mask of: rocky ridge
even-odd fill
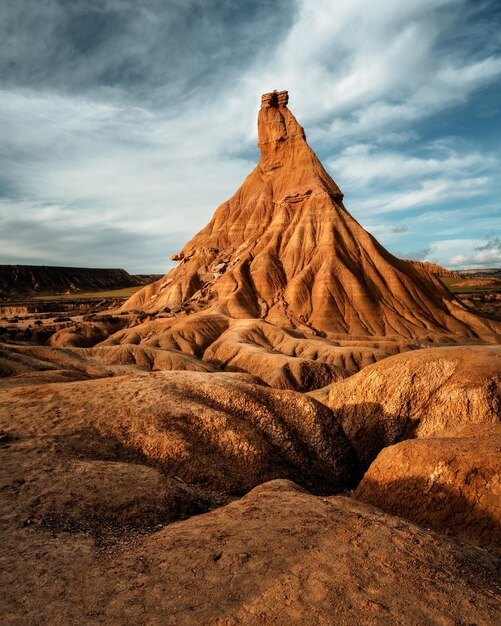
[[[437,264],[425,261],[413,260],[408,261],[418,268],[429,272],[436,276],[440,277],[455,278],[461,278],[461,274],[457,272],[449,270]]]
[[[325,498],[312,496],[288,481],[274,481],[258,487],[243,498],[217,510],[146,534],[123,536],[119,544],[101,540],[95,548],[93,537],[82,533],[35,532],[28,527],[14,529],[2,544],[3,615],[9,624],[37,623],[42,612],[47,623],[133,624],[146,621],[173,626],[200,624],[227,626],[268,624],[301,626],[337,624],[341,626],[387,624],[423,624],[491,626],[500,620],[499,604],[496,597],[497,575],[493,558],[473,547],[466,547],[353,499],[336,496]],[[131,481],[131,489],[139,493],[142,485]]]
[[[155,280],[158,276],[152,275],[132,275],[123,269],[113,269],[43,266],[19,265],[0,265],[0,297],[13,296],[17,294],[74,293],[81,291],[96,291],[110,289],[116,289],[147,284]]]

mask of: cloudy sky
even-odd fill
[[[131,272],[165,272],[169,257],[209,220],[216,207],[233,193],[258,160],[256,118],[261,93],[275,89],[289,89],[290,107],[305,129],[310,144],[344,192],[346,208],[394,254],[442,263],[449,267],[492,267],[501,265],[501,3],[497,0],[120,0],[0,0],[0,262],[125,268]]]

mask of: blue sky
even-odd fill
[[[497,1],[437,0],[296,0],[2,0],[0,12],[0,262],[125,268],[132,272],[165,272],[171,255],[208,222],[217,206],[231,196],[257,162],[256,119],[261,93],[275,89],[289,89],[291,109],[305,129],[310,144],[344,192],[346,209],[392,252],[400,256],[433,261],[449,267],[501,267],[501,3]]]

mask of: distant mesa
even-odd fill
[[[80,291],[96,291],[110,289],[117,289],[147,284],[159,277],[155,275],[132,275],[123,269],[86,268],[26,265],[0,265],[0,297],[12,294],[76,293]]]
[[[258,120],[258,143],[261,154],[259,163],[232,197],[218,208],[209,224],[171,258],[180,262],[165,277],[139,291],[124,304],[123,311],[138,309],[153,313],[165,310],[200,312],[231,319],[260,319],[282,328],[327,335],[419,338],[450,334],[462,337],[492,335],[495,323],[474,314],[453,295],[436,276],[452,275],[438,266],[401,260],[390,254],[345,209],[341,191],[308,145],[304,131],[289,109],[287,91],[273,91],[262,96]]]

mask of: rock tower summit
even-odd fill
[[[287,106],[289,97],[287,90],[279,91],[275,90],[272,92],[261,95],[261,108],[281,108]]]
[[[287,106],[289,98],[287,90],[279,91],[275,91],[261,95],[261,107],[258,117],[258,145],[261,151],[262,158],[261,165],[265,170],[272,170],[277,166],[276,159],[278,151],[282,151],[291,147],[287,143],[271,147],[266,144],[278,142],[283,142],[287,139],[296,137],[306,146],[306,137],[303,129],[299,124]],[[269,163],[264,162],[268,159],[270,159]]]

